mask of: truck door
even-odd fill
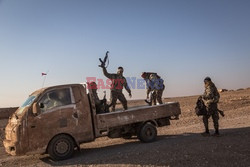
[[[47,145],[51,138],[60,133],[70,133],[73,127],[77,126],[74,113],[76,109],[75,100],[72,91],[71,87],[67,87],[63,88],[60,88],[49,90],[43,93],[39,98],[37,102],[37,116],[30,115],[28,121],[28,126],[29,144],[30,150],[35,150],[39,148],[46,148]]]

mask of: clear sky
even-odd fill
[[[42,87],[43,79],[40,73],[49,71],[44,86],[49,86],[70,83],[80,83],[85,81],[87,77],[96,77],[100,79],[105,79],[100,68],[98,58],[104,57],[106,50],[110,51],[110,64],[108,68],[108,72],[115,72],[118,66],[124,67],[126,77],[136,77],[140,79],[141,71],[156,71],[165,81],[166,87],[164,97],[196,95],[203,93],[203,80],[206,76],[210,76],[218,88],[234,89],[250,87],[250,0],[133,0],[0,0],[0,107],[18,106],[34,91]],[[145,99],[145,90],[132,90],[133,98]],[[99,90],[100,95],[104,90]],[[128,93],[124,92],[127,98]]]

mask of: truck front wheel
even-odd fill
[[[60,134],[62,135],[55,136],[51,141],[49,144],[48,148],[48,152],[51,158],[55,160],[62,160],[67,159],[71,157],[74,151],[74,147],[75,145],[73,139],[69,136],[64,134]]]
[[[140,141],[144,142],[148,143],[146,142],[151,142],[155,140],[157,135],[157,131],[156,127],[152,124],[148,122],[148,123],[145,124],[141,126],[139,130],[137,135]]]

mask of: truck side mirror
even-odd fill
[[[36,116],[38,113],[38,107],[37,102],[35,102],[32,107],[32,113]]]

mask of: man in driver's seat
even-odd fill
[[[58,96],[57,92],[52,92],[50,93],[49,94],[49,98],[50,100],[47,108],[50,109],[55,107],[62,106],[63,105]]]

